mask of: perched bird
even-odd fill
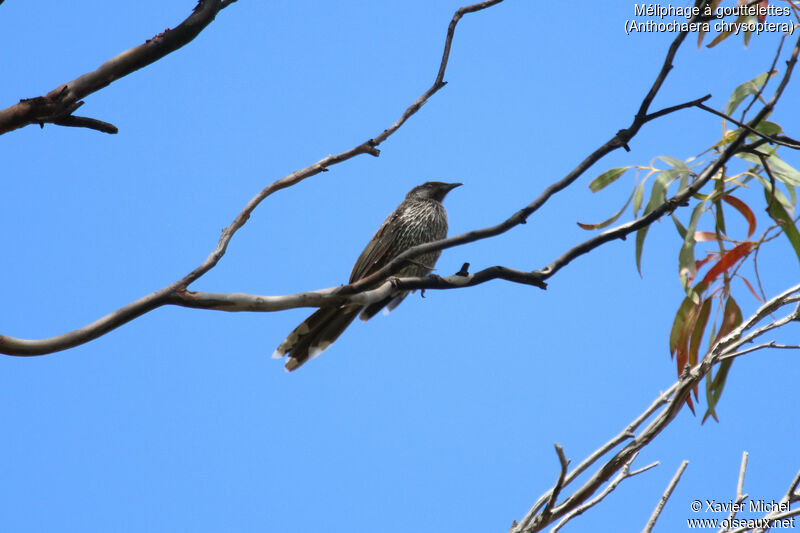
[[[406,196],[403,202],[388,216],[357,259],[350,276],[350,283],[354,283],[377,271],[402,252],[416,245],[445,238],[448,230],[447,214],[442,202],[448,192],[462,184],[431,181],[413,188]],[[350,304],[322,307],[312,314],[292,331],[273,353],[273,359],[288,355],[285,367],[288,372],[294,370],[329,347],[359,314],[362,321],[368,320],[385,307],[390,311],[400,304],[409,291],[398,291],[383,300],[366,306]],[[410,263],[392,274],[398,277],[412,277],[425,276],[432,271],[440,254],[438,250],[414,257]]]

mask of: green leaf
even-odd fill
[[[679,169],[671,168],[660,171],[660,176],[667,180],[671,183],[679,177],[680,177],[682,173]]]
[[[710,392],[707,396],[707,401],[708,407],[703,419],[703,423],[710,416],[718,421],[715,410],[725,384],[732,360],[728,359],[720,363],[717,373],[712,380],[710,387]],[[741,324],[742,320],[742,312],[732,296],[729,296],[726,302],[723,314],[722,324],[718,333],[715,339],[715,343]]]
[[[707,350],[710,351],[713,347],[716,337],[716,318],[715,320],[712,324],[712,328],[708,339],[708,346]]]
[[[798,258],[800,261],[800,234],[792,219],[779,201],[772,201],[769,188],[765,188],[764,191],[768,207],[768,213],[773,220],[780,224],[785,235],[786,235]]]
[[[610,218],[600,223],[594,224],[589,224],[578,222],[577,223],[581,228],[587,230],[602,229],[608,226],[617,220],[623,213],[630,203],[634,196],[635,190],[631,192],[631,193],[624,205]]]
[[[659,156],[656,158],[660,159],[672,167],[680,171],[689,172],[689,168],[684,161],[670,156]]]
[[[633,204],[634,216],[638,218],[638,213],[641,207],[643,199],[643,194],[645,182],[644,179],[637,187],[635,192]]]
[[[800,172],[796,169],[782,160],[773,151],[766,159],[772,173],[776,179],[788,185],[796,186],[800,186]],[[757,155],[749,153],[736,154],[741,159],[753,163],[758,167],[762,166],[761,160]]]
[[[669,156],[659,156],[657,157],[673,167],[672,170],[680,179],[679,191],[683,189],[688,185],[688,181],[691,171],[687,164],[683,161]]]
[[[675,316],[670,334],[669,341],[670,355],[674,356],[678,348],[678,344],[681,333],[684,329],[684,325],[688,316],[696,305],[691,298],[686,297],[682,302]]]
[[[725,113],[730,116],[747,96],[757,94],[759,89],[770,76],[777,74],[776,70],[769,72],[763,73],[751,80],[743,83],[734,90],[727,104]],[[717,40],[725,34],[720,34],[708,47],[717,44]]]
[[[631,165],[626,167],[620,167],[607,170],[590,182],[589,187],[592,192],[597,192],[615,181],[631,168]]]
[[[710,387],[707,386],[707,409],[700,424],[705,422],[709,416],[713,417],[716,422],[719,422],[715,409],[720,397],[726,381],[728,373],[732,363],[732,360],[726,360],[721,362],[718,370],[711,383]]]
[[[786,187],[789,194],[791,198],[791,203],[792,209],[789,210],[793,212],[793,208],[797,205],[797,197],[795,188],[793,185],[785,184]]]
[[[706,398],[711,398],[712,394],[712,369],[706,374],[704,379]],[[705,414],[701,423],[703,423],[709,415],[713,416],[718,423],[718,418],[712,408],[708,408]]]
[[[671,213],[670,215],[672,219],[681,238],[684,239],[686,238],[686,234],[687,230],[686,229],[680,221],[674,214],[675,213]]]
[[[715,228],[718,233],[722,235],[726,235],[726,227],[724,214],[720,200],[718,198],[714,200],[715,213],[716,217],[715,218],[716,221]]]
[[[659,177],[654,182],[649,200],[644,210],[643,216],[651,212],[666,200],[666,193],[669,186],[676,178],[677,173],[673,168],[660,173]],[[649,225],[638,230],[636,234],[635,256],[637,269],[641,276],[641,257],[643,248],[643,244],[649,229]]]
[[[782,160],[775,154],[766,159],[769,166],[776,179],[779,180],[788,185],[796,186],[800,185],[800,172]]]
[[[762,134],[770,136],[777,135],[783,132],[783,128],[778,124],[770,121],[762,120],[754,129]]]
[[[780,189],[776,186],[774,190],[774,195],[776,200],[788,211],[792,211],[794,207],[793,205]],[[761,184],[768,195],[773,195],[772,186],[770,180],[759,175],[758,174],[756,178]]]

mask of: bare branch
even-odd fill
[[[43,96],[22,100],[17,104],[0,111],[0,135],[28,125],[50,123],[67,126],[85,127],[108,133],[116,133],[117,129],[113,125],[94,119],[70,116],[73,110],[82,104],[81,99],[109,85],[114,81],[148,65],[191,42],[205,27],[212,22],[219,11],[231,4],[234,0],[223,1],[217,0],[200,0],[189,17],[175,28],[166,30],[140,45],[125,51],[101,65],[98,69],[59,86]]]
[[[115,134],[119,131],[117,127],[110,123],[91,118],[72,115],[68,115],[63,118],[56,118],[50,121],[52,124],[70,127],[81,127],[91,129],[105,133],[111,134]],[[40,123],[43,127],[44,122]]]
[[[678,384],[676,383],[671,386],[668,390],[660,394],[658,398],[638,417],[633,421],[621,432],[591,454],[568,474],[565,482],[565,486],[567,485],[603,456],[622,442],[636,437],[634,431],[660,407],[670,401],[671,396]],[[529,524],[546,500],[551,491],[547,491],[536,502],[525,516],[520,523],[524,526]]]
[[[747,113],[757,101],[758,101],[767,85],[772,77],[772,73],[774,72],[784,44],[787,36],[787,34],[783,34],[781,38],[771,65],[767,72],[769,73],[765,80],[751,100],[742,112],[741,119],[743,122]]]
[[[699,103],[695,106],[731,122],[753,134],[765,140],[769,143],[785,146],[792,149],[800,150],[800,142],[785,136],[776,137],[770,136],[760,132],[750,125],[743,123],[724,113],[708,106],[702,103]]]
[[[742,503],[749,495],[743,492],[745,474],[746,472],[748,457],[748,451],[743,451],[739,474],[737,485],[735,505],[731,506],[731,510],[728,516],[728,523],[732,523],[732,521],[735,517]]]
[[[216,247],[202,264],[181,279],[155,292],[129,304],[82,328],[47,339],[29,340],[0,335],[0,352],[12,355],[40,355],[70,348],[92,340],[158,307],[170,304],[188,307],[235,311],[266,311],[344,301],[366,301],[378,294],[386,294],[387,286],[381,283],[396,269],[423,253],[452,247],[497,235],[521,224],[553,195],[571,184],[596,161],[609,152],[626,144],[650,118],[646,113],[651,98],[662,85],[680,43],[686,34],[679,34],[673,42],[658,76],[630,127],[620,132],[594,152],[565,177],[550,186],[533,202],[500,224],[414,247],[401,254],[380,270],[356,283],[339,288],[275,297],[267,297],[237,294],[192,293],[186,288],[218,264],[233,236],[246,222],[257,206],[273,193],[326,170],[331,166],[365,153],[378,156],[377,145],[399,128],[433,94],[441,87],[456,23],[462,16],[498,4],[500,0],[493,0],[458,9],[448,29],[443,57],[434,85],[412,104],[395,124],[378,136],[339,154],[330,156],[275,181],[255,196],[223,231]],[[577,257],[609,241],[620,238],[647,225],[684,203],[708,181],[742,144],[746,132],[742,131],[727,147],[719,159],[703,171],[694,184],[684,189],[645,216],[602,233],[572,248],[545,268],[538,271],[526,272],[501,266],[490,267],[470,275],[463,269],[457,275],[444,278],[437,276],[392,281],[395,288],[410,289],[424,288],[447,289],[476,285],[492,279],[503,279],[545,288],[544,281]],[[756,124],[771,111],[783,92],[796,63],[800,44],[798,40],[781,81],[773,96],[749,124]],[[683,109],[704,99],[667,109]],[[364,293],[353,300],[339,298]],[[75,101],[68,109],[74,110],[81,104]],[[209,4],[201,3],[196,14]],[[739,342],[751,342],[752,335]],[[60,94],[67,93],[67,87],[62,87]]]
[[[651,88],[632,124],[628,129],[620,130],[617,135],[591,154],[565,177],[550,186],[535,200],[499,224],[410,248],[370,276],[344,288],[342,290],[356,292],[386,278],[409,260],[421,254],[453,247],[502,234],[518,225],[526,223],[528,217],[546,203],[549,198],[572,183],[601,158],[617,148],[626,146],[628,142],[651,117],[646,113],[648,107],[672,66],[671,62],[686,34],[681,32],[673,41],[659,75]],[[687,203],[691,197],[705,185],[739,150],[746,138],[747,133],[743,130],[728,145],[717,160],[704,170],[694,183],[682,190],[649,213],[636,220],[606,231],[574,247],[543,269],[531,272],[531,276],[543,282],[576,258],[610,241],[626,238],[629,234],[652,223],[664,215]],[[780,84],[771,98],[748,124],[752,128],[771,113],[789,81],[797,61],[800,44],[800,38],[793,50]],[[667,109],[679,109],[698,105],[707,97],[703,97],[686,104]]]
[[[504,0],[490,0],[459,8],[451,19],[446,36],[444,49],[439,69],[433,85],[426,91],[410,106],[406,110],[394,124],[373,139],[372,142],[376,145],[380,144],[401,127],[406,121],[409,118],[421,108],[433,94],[446,85],[444,77],[449,59],[452,42],[457,24],[462,17],[466,14],[486,9],[502,2]]]
[[[694,386],[707,375],[711,368],[737,349],[745,338],[754,339],[768,330],[765,326],[754,328],[757,324],[775,310],[797,302],[800,284],[784,291],[766,302],[740,325],[714,344],[707,355],[694,367],[687,367],[677,382],[652,405],[630,424],[637,427],[660,408],[652,419],[629,443],[600,466],[593,475],[562,502],[551,509],[545,520],[542,513],[537,514],[539,506],[538,501],[521,522],[511,529],[511,533],[539,531],[550,523],[572,514],[575,509],[581,508],[588,502],[593,501],[594,495],[623,469],[641,449],[650,443],[677,415],[685,404],[685,400]],[[800,482],[800,473],[787,494],[789,499]],[[796,309],[785,318],[797,319]],[[567,486],[569,482],[568,475],[561,487]],[[773,322],[788,323],[785,319]],[[598,456],[596,451],[590,457]]]
[[[544,509],[541,514],[542,520],[546,520],[550,517],[552,509],[556,502],[559,494],[564,485],[566,475],[569,462],[566,458],[562,448],[557,442],[554,446],[560,463],[560,470],[558,478],[550,494]]]
[[[607,154],[627,144],[645,123],[666,113],[659,112],[652,115],[637,115],[629,128],[621,130],[612,138],[582,161],[578,166],[560,180],[550,185],[532,202],[512,215],[501,223],[437,241],[422,244],[408,249],[374,273],[342,289],[346,291],[356,292],[384,279],[415,257],[436,250],[442,250],[497,236],[527,222],[527,218],[545,204],[553,195],[571,185],[587,170]],[[529,273],[525,278],[535,282],[530,284],[539,285],[552,274],[545,270]],[[696,100],[669,108],[669,112],[694,106],[708,97],[703,97]],[[479,271],[475,276],[484,275],[484,271]]]
[[[681,464],[666,488],[643,530],[643,533],[650,533],[674,489],[681,477],[689,462],[688,460],[684,460]]]
[[[788,349],[800,349],[800,345],[787,345],[777,344],[774,340],[766,343],[761,344],[736,352],[732,353],[720,358],[721,361],[733,359],[745,354],[765,348]]]
[[[370,139],[344,152],[330,156],[275,181],[253,197],[228,227],[224,229],[216,247],[202,264],[181,279],[157,291],[135,301],[83,327],[64,334],[41,340],[29,340],[0,335],[0,353],[23,356],[40,355],[68,349],[90,341],[156,308],[171,303],[195,303],[197,299],[184,299],[186,288],[216,265],[225,253],[228,245],[236,231],[244,225],[257,206],[271,194],[324,171],[329,167],[362,154],[379,155],[378,145],[389,137],[435,93],[442,87],[456,24],[465,14],[480,11],[503,1],[492,0],[463,7],[455,13],[449,25],[442,60],[434,84],[403,112],[400,119],[374,139]],[[107,62],[96,71],[85,75],[49,93],[38,107],[44,107],[48,117],[63,108],[74,110],[81,105],[78,99],[109,84],[111,75],[124,75],[144,66],[188,42],[211,21],[219,10],[230,5],[234,1],[220,2],[207,0],[200,3],[192,15],[177,28],[160,35],[141,46],[128,51]],[[42,109],[34,113],[30,107],[22,107],[18,105],[0,112],[0,134],[37,121]],[[523,273],[497,267],[495,271],[496,276],[520,277]],[[58,101],[56,105],[49,101],[54,98]],[[178,37],[186,38],[184,43]]]
[[[743,451],[742,457],[739,476],[737,486],[737,501],[739,502],[743,501],[748,495],[743,492],[744,481],[745,477],[748,459],[749,455],[747,451]]]
[[[750,527],[743,527],[732,531],[729,533],[742,533],[746,531],[751,531],[754,533],[762,533],[771,528],[774,522],[800,514],[800,508],[797,509],[784,511],[776,509],[766,514],[763,518],[763,522],[769,525],[754,528]],[[798,471],[791,483],[785,494],[780,500],[779,504],[790,505],[797,500],[797,496],[795,492],[800,482],[800,471]]]
[[[679,191],[672,197],[649,213],[638,219],[603,232],[574,247],[546,267],[536,272],[541,273],[541,279],[545,280],[550,277],[573,260],[607,242],[617,239],[623,239],[635,231],[652,223],[664,215],[683,205],[713,177],[739,149],[746,139],[746,132],[742,131],[730,143],[715,162],[710,165],[701,173],[693,184]],[[799,38],[787,63],[787,68],[779,86],[771,99],[756,115],[748,124],[753,127],[771,113],[775,105],[780,98],[790,78],[797,61],[800,44]]]
[[[656,467],[659,463],[655,462],[637,470],[631,472],[630,469],[632,463],[636,458],[638,454],[634,454],[625,464],[615,478],[595,497],[583,504],[577,507],[563,517],[556,526],[551,529],[549,533],[555,533],[559,530],[569,521],[582,514],[587,510],[601,502],[607,495],[614,491],[619,484],[624,480]]]

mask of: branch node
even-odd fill
[[[628,144],[633,135],[630,129],[625,128],[618,131],[615,136],[615,140],[617,141],[618,145],[624,148],[626,152],[630,152],[631,150]],[[636,115],[634,123],[639,120],[639,115]]]

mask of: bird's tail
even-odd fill
[[[312,314],[292,331],[273,353],[272,358],[279,358],[289,354],[285,366],[286,371],[293,371],[310,359],[316,357],[331,345],[349,325],[358,314],[360,306],[345,306],[343,307],[322,307]]]
[[[408,295],[408,291],[404,291],[377,302],[369,305],[364,308],[360,315],[360,321],[368,321],[380,311],[383,309],[384,314],[388,314],[402,302],[404,298]]]

